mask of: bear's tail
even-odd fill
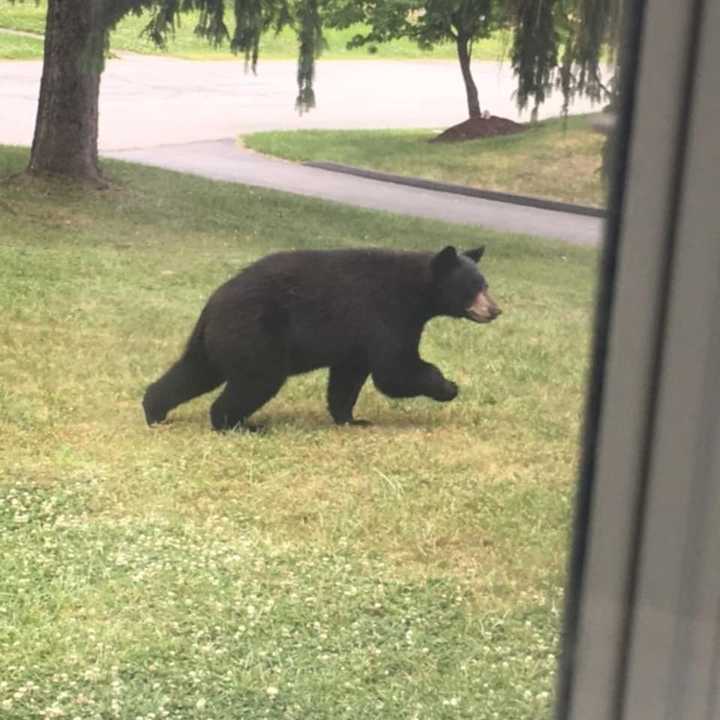
[[[143,398],[143,407],[148,425],[152,425],[163,421],[170,410],[191,399],[214,389],[222,383],[223,379],[222,375],[212,367],[207,357],[204,344],[205,319],[205,311],[203,310],[187,342],[185,350],[179,360],[160,378],[148,387]]]
[[[186,343],[186,346],[180,361],[181,362],[187,358],[193,358],[196,360],[202,360],[207,361],[204,344],[204,339],[206,323],[206,309],[203,309]]]

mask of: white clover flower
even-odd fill
[[[62,709],[55,706],[47,707],[43,712],[44,716],[50,718],[60,717],[65,714]]]

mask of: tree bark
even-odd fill
[[[465,84],[469,115],[471,117],[481,116],[478,94],[478,91],[471,73],[471,53],[470,49],[471,39],[459,33],[456,37],[456,42],[457,52],[463,78]]]
[[[28,170],[32,172],[44,172],[97,181],[100,177],[98,162],[98,113],[100,78],[104,61],[105,32],[100,23],[99,8],[102,4],[91,0],[49,0],[48,5],[44,49],[44,60],[35,130]]]

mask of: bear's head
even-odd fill
[[[479,323],[487,323],[497,318],[502,312],[488,292],[488,284],[476,265],[484,253],[485,246],[459,254],[454,247],[448,246],[434,256],[431,261],[434,302],[437,314],[460,318],[467,318]]]

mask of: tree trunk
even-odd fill
[[[460,63],[463,79],[465,84],[469,115],[471,117],[475,117],[481,115],[477,88],[471,73],[471,52],[470,50],[471,42],[470,38],[459,33],[456,37],[456,43],[458,58]]]
[[[32,172],[46,172],[96,181],[100,178],[97,147],[99,86],[104,57],[105,35],[99,20],[99,3],[92,0],[48,0],[43,69],[35,130],[28,170]]]

